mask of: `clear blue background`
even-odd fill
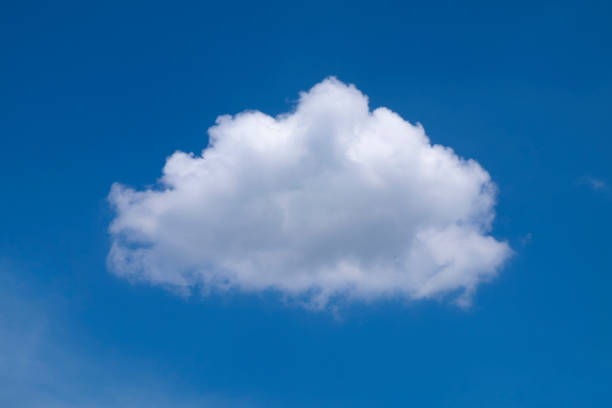
[[[463,2],[242,2],[35,2],[25,0],[0,4],[0,332],[0,406],[7,407],[159,406],[358,407],[612,407],[611,190],[612,7],[610,2],[561,1]],[[371,107],[386,106],[413,122],[422,122],[433,142],[451,146],[462,156],[475,158],[490,172],[500,189],[494,235],[509,241],[516,253],[497,279],[479,288],[473,307],[466,312],[446,303],[386,301],[344,308],[339,318],[283,305],[275,295],[241,295],[182,298],[160,289],[119,279],[106,271],[107,228],[112,216],[105,198],[116,180],[140,188],[157,180],[166,157],[177,149],[198,152],[208,143],[205,131],[218,115],[256,108],[272,115],[291,109],[299,93],[330,74],[354,84],[370,97]],[[589,177],[608,184],[598,189],[588,185]]]

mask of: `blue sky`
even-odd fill
[[[441,2],[427,3],[387,2],[221,3],[108,2],[101,4],[26,1],[5,3],[0,8],[1,63],[0,88],[1,193],[0,274],[0,404],[4,407],[369,407],[374,406],[475,407],[609,406],[612,402],[611,264],[609,255],[612,194],[610,96],[612,92],[610,6],[607,2]],[[331,75],[367,94],[371,110],[384,105],[411,123],[421,123],[432,142],[451,147],[458,156],[475,159],[498,185],[495,218],[488,234],[514,250],[492,278],[479,280],[470,305],[462,307],[446,295],[415,299],[408,296],[362,295],[317,310],[286,299],[282,290],[214,290],[202,296],[197,288],[188,296],[175,287],[120,275],[106,264],[113,237],[108,228],[118,215],[107,199],[114,182],[142,191],[159,180],[166,158],[176,151],[200,153],[208,144],[207,130],[219,115],[257,110],[273,116],[299,107],[298,96]],[[381,240],[377,252],[393,243]]]

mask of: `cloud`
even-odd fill
[[[585,184],[594,190],[599,191],[603,190],[607,190],[608,186],[607,183],[601,180],[588,176],[584,176],[580,181],[581,184]]]
[[[86,351],[92,344],[82,330],[75,331],[74,324],[67,319],[69,305],[62,296],[50,293],[48,287],[41,289],[18,273],[7,268],[4,260],[0,259],[0,353],[0,407],[7,408],[95,408],[106,407],[129,408],[142,407],[165,408],[247,408],[257,406],[253,397],[236,395],[228,396],[206,392],[194,391],[175,381],[169,376],[151,371],[149,366],[132,356],[110,353],[97,345],[93,350]]]
[[[451,148],[431,144],[421,125],[412,125],[384,106],[370,112],[367,97],[354,86],[329,77],[301,95],[294,111],[274,117],[256,111],[220,116],[209,130],[210,145],[199,155],[177,151],[167,159],[158,187],[139,191],[114,183],[109,198],[117,214],[110,227],[112,245],[108,258],[110,269],[120,276],[181,289],[196,287],[217,291],[236,290],[252,292],[271,290],[311,307],[322,308],[339,298],[367,300],[390,296],[415,299],[449,296],[467,304],[477,285],[492,278],[512,252],[508,245],[488,235],[493,220],[496,188],[487,172],[475,161],[459,158]]]

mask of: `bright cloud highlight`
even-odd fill
[[[302,94],[294,111],[274,117],[255,111],[219,117],[209,132],[211,144],[199,156],[178,151],[167,159],[158,188],[139,191],[114,183],[109,198],[117,214],[110,228],[112,244],[108,259],[111,269],[120,276],[181,288],[198,287],[206,290],[255,292],[273,290],[310,307],[322,308],[337,299],[373,299],[392,296],[410,299],[434,298],[448,295],[466,305],[478,284],[492,278],[512,252],[508,245],[488,235],[494,217],[495,187],[488,174],[476,161],[459,158],[450,148],[431,144],[421,125],[412,125],[387,108],[369,110],[367,97],[354,87],[330,77]]]

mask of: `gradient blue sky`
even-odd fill
[[[612,191],[611,137],[612,53],[611,7],[609,2],[372,2],[238,3],[109,1],[103,3],[18,1],[0,5],[0,185],[0,407],[404,407],[603,407],[612,405],[612,315],[610,243]],[[453,147],[459,155],[477,159],[500,187],[493,235],[509,242],[516,254],[493,282],[480,286],[471,309],[463,310],[447,302],[390,300],[347,306],[337,315],[288,306],[273,295],[228,294],[185,298],[145,284],[132,284],[107,272],[105,260],[109,247],[108,226],[113,216],[106,199],[113,181],[141,188],[157,180],[166,157],[177,149],[198,152],[207,144],[206,130],[218,115],[252,109],[275,114],[289,110],[300,92],[331,75],[357,86],[370,97],[371,106],[386,106],[413,122],[421,122],[433,142]]]

